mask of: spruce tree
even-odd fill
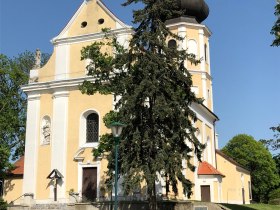
[[[275,13],[274,13],[277,18],[277,19],[271,31],[271,34],[275,36],[275,38],[272,44],[272,46],[280,46],[280,0],[277,0],[277,2],[275,8]]]
[[[91,95],[98,92],[102,94],[112,94],[116,96],[121,96],[115,107],[117,111],[108,113],[104,120],[106,126],[116,119],[126,124],[121,139],[118,163],[120,174],[123,179],[123,185],[125,193],[130,193],[142,183],[146,184],[150,210],[157,210],[155,185],[160,175],[166,180],[174,193],[178,194],[178,182],[181,182],[185,193],[190,197],[192,184],[183,174],[182,161],[186,160],[190,169],[195,170],[190,161],[195,154],[200,159],[204,145],[199,142],[195,135],[196,130],[194,123],[197,119],[195,114],[190,108],[191,103],[202,103],[201,99],[196,98],[195,94],[191,91],[192,81],[191,76],[185,65],[187,58],[196,64],[195,55],[189,55],[186,51],[166,46],[169,38],[176,39],[178,44],[184,38],[170,32],[166,26],[165,21],[175,16],[182,14],[176,2],[172,0],[128,0],[124,5],[141,2],[145,7],[134,12],[134,23],[138,24],[132,37],[127,50],[117,43],[117,39],[106,28],[106,40],[102,42],[96,42],[84,48],[81,53],[81,59],[90,59],[91,63],[87,67],[89,75],[95,77],[94,81],[85,81],[80,88],[82,92]],[[106,134],[101,137],[98,149],[93,151],[95,156],[104,155],[109,161],[107,173],[108,177],[107,184],[112,185],[114,178],[114,146],[112,135]],[[115,49],[113,54],[109,52],[102,53],[100,49],[106,49],[107,44]],[[188,146],[187,141],[193,146]]]

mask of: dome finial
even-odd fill
[[[209,8],[207,4],[204,0],[177,0],[177,1],[179,5],[180,9],[184,10],[184,16],[191,17],[195,18],[198,23],[200,23],[206,19],[208,17],[209,13]]]

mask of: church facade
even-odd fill
[[[119,43],[127,47],[131,36],[133,32],[131,28],[120,20],[99,0],[85,0],[70,21],[57,37],[52,39],[54,50],[47,64],[42,67],[38,66],[30,72],[30,82],[22,89],[28,96],[26,139],[24,162],[24,172],[20,183],[13,186],[13,190],[4,185],[4,199],[22,204],[32,203],[41,204],[57,202],[63,203],[76,202],[82,199],[93,200],[110,199],[111,192],[107,192],[104,184],[107,159],[93,159],[92,150],[98,146],[99,136],[110,132],[102,122],[103,115],[114,109],[114,96],[97,94],[92,96],[84,95],[79,91],[79,86],[85,79],[92,80],[87,75],[86,67],[89,61],[80,61],[82,48],[96,41],[102,41],[104,37],[103,28],[110,28],[112,33],[117,37]],[[191,161],[196,167],[195,172],[191,172],[184,161],[182,163],[184,175],[194,183],[192,196],[188,199],[179,185],[179,193],[176,198],[182,200],[199,200],[223,203],[250,203],[251,197],[251,185],[250,172],[218,150],[218,141],[215,132],[215,124],[218,118],[213,111],[213,99],[209,41],[211,34],[210,30],[196,18],[186,17],[180,17],[170,20],[166,24],[170,30],[184,39],[176,44],[178,48],[186,50],[201,59],[200,64],[196,65],[186,61],[187,68],[192,75],[193,83],[192,91],[199,97],[204,99],[203,105],[193,104],[191,108],[196,112],[198,119],[196,123],[198,140],[208,145],[203,154],[203,162],[199,162],[195,156]],[[159,197],[165,197],[165,180],[160,180],[157,186]],[[145,199],[145,191],[140,191],[136,199]],[[124,197],[120,185],[119,196]],[[15,200],[18,195],[23,195],[21,199]],[[108,46],[107,51],[113,52]],[[176,40],[166,40],[170,43]],[[38,59],[41,54],[37,53]]]

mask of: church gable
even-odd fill
[[[102,32],[102,28],[109,28],[113,30],[126,27],[129,27],[121,21],[99,0],[85,0],[69,22],[59,35],[53,39],[53,43],[54,42],[59,39],[73,37]]]

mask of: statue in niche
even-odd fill
[[[43,143],[44,144],[50,144],[51,130],[51,125],[50,120],[45,118],[43,121],[42,129]]]
[[[36,49],[35,58],[35,62],[34,69],[39,69],[41,66],[41,51],[38,49]]]

